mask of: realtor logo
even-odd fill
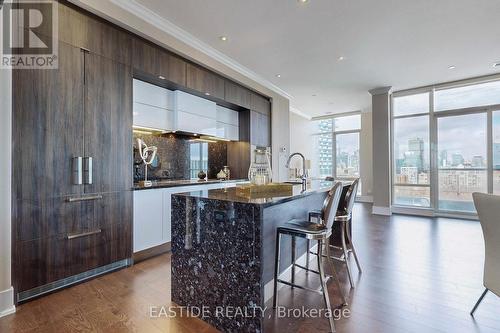
[[[1,32],[0,54],[1,58],[0,68],[31,69],[53,69],[57,68],[58,62],[58,19],[57,2],[50,0],[18,0],[16,1],[10,0],[5,2],[1,8],[0,18],[1,22],[0,26]]]

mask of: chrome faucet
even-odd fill
[[[302,182],[302,191],[305,191],[307,188],[307,177],[306,164],[306,160],[303,154],[297,152],[292,154],[291,154],[288,159],[285,166],[287,168],[289,168],[291,159],[295,156],[299,156],[302,158],[302,162],[303,166],[302,168],[303,170],[301,178]]]

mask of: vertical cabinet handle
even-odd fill
[[[83,171],[84,175],[85,183],[86,184],[90,185],[93,184],[93,158],[91,157],[85,157],[83,160]]]
[[[82,157],[74,157],[72,160],[72,170],[73,184],[76,185],[81,185],[83,184],[83,180],[82,167],[83,161]]]

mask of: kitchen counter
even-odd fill
[[[186,192],[172,195],[172,273],[171,278],[172,301],[181,306],[194,307],[207,310],[202,319],[224,332],[266,332],[268,311],[272,311],[269,302],[272,296],[276,228],[293,219],[307,219],[309,211],[321,209],[328,190],[333,186],[333,182],[312,181],[307,190],[302,193],[300,184],[291,196],[250,199],[237,195],[235,188],[216,190]],[[291,249],[288,242],[284,240],[280,266],[283,273],[291,264]],[[296,248],[298,259],[306,253],[305,239],[297,239]],[[244,316],[234,316],[235,311],[240,311]],[[344,191],[350,183],[344,183]]]
[[[318,193],[326,192],[330,190],[334,183],[330,181],[313,180],[308,183],[306,191],[302,191],[302,184],[297,184],[293,186],[293,194],[289,196],[267,196],[264,198],[252,198],[244,196],[238,194],[236,188],[217,189],[206,191],[194,191],[176,194],[180,196],[191,197],[195,197],[203,199],[208,199],[225,201],[230,202],[257,205],[264,207],[266,207],[294,200]],[[350,185],[350,182],[345,182],[344,185]]]
[[[133,190],[143,190],[159,188],[166,188],[186,186],[208,185],[210,184],[239,183],[246,182],[249,180],[243,179],[239,179],[221,180],[213,179],[205,180],[192,179],[188,180],[166,180],[152,181],[153,183],[152,187],[147,187],[141,186],[137,183],[134,184]]]

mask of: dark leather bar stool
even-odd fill
[[[282,283],[294,287],[305,290],[322,293],[326,307],[331,314],[331,307],[327,287],[327,278],[325,275],[325,270],[323,264],[323,259],[330,263],[334,278],[345,306],[347,303],[341,288],[338,277],[331,258],[329,244],[329,239],[332,233],[332,228],[342,191],[342,183],[336,183],[329,192],[327,196],[328,202],[325,207],[323,223],[316,223],[308,221],[293,220],[280,227],[277,228],[276,241],[274,284],[273,307],[276,308],[278,303],[278,283]],[[297,267],[301,268],[319,275],[321,285],[319,289],[312,289],[295,284],[294,277],[294,273],[292,272],[292,281],[290,282],[279,279],[280,250],[281,240],[283,235],[291,236],[292,240],[297,237],[318,241],[318,254],[317,258],[318,268],[318,272],[299,265],[295,261],[295,249],[292,249],[292,271]],[[329,321],[332,332],[335,332],[335,326],[332,316],[329,316]],[[323,256],[323,246],[326,250],[326,256]]]
[[[345,196],[345,203],[342,209],[339,209],[336,214],[334,227],[340,227],[340,234],[341,246],[336,246],[330,243],[329,247],[337,250],[341,250],[342,252],[341,256],[337,257],[335,256],[331,256],[332,259],[345,263],[351,288],[355,288],[352,277],[352,273],[348,262],[349,254],[352,253],[354,257],[359,273],[363,273],[352,241],[350,224],[352,220],[352,213],[359,184],[359,179],[355,179],[349,187]],[[323,219],[323,212],[309,212],[309,221],[314,219],[319,220]],[[306,267],[309,265],[306,262]]]

